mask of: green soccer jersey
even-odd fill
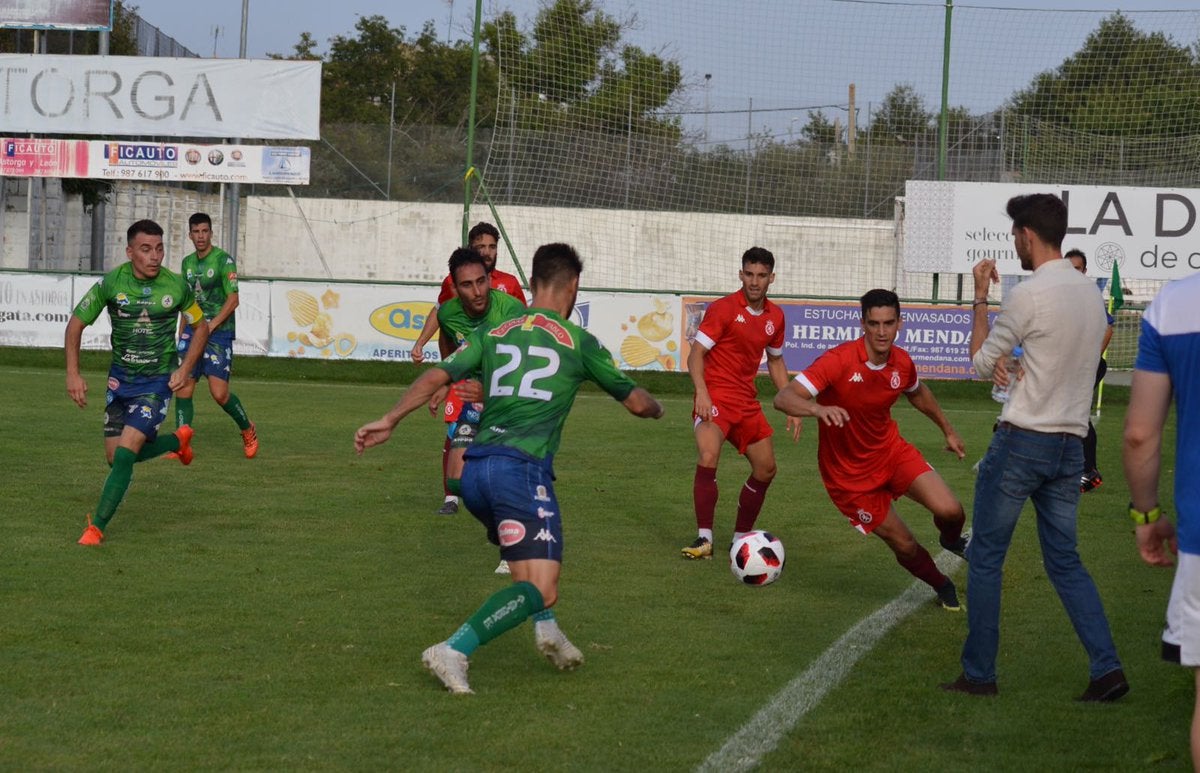
[[[175,368],[177,315],[182,313],[192,325],[204,317],[188,284],[177,274],[163,267],[154,279],[144,280],[134,277],[132,263],[126,263],[109,272],[86,293],[73,310],[73,314],[87,325],[91,325],[107,307],[111,322],[112,367],[120,369],[131,376],[159,376],[168,374]]]
[[[636,386],[633,381],[616,367],[610,353],[593,335],[551,311],[533,308],[490,329],[482,328],[472,334],[453,356],[438,364],[455,380],[482,369],[485,399],[480,428],[470,454],[486,453],[489,446],[516,449],[540,461],[554,455],[560,443],[562,429],[578,390],[584,381],[593,381],[614,398],[623,402]]]
[[[230,294],[238,293],[238,283],[235,259],[219,247],[213,246],[207,256],[200,259],[194,251],[182,260],[181,273],[194,293],[206,319],[212,320],[219,312]],[[231,314],[218,328],[213,329],[213,333],[227,334],[230,339],[236,334],[235,314]]]
[[[471,333],[480,328],[489,329],[525,310],[524,305],[518,300],[500,290],[490,289],[488,307],[481,317],[472,317],[467,314],[460,299],[456,296],[440,306],[437,312],[437,317],[440,328],[450,333],[457,344],[461,344]]]

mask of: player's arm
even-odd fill
[[[228,294],[225,301],[222,306],[214,317],[207,322],[212,330],[217,329],[227,320],[232,316],[239,305],[239,293],[235,291]]]
[[[941,408],[932,392],[924,382],[919,382],[916,388],[906,394],[907,399],[918,410],[925,415],[939,427],[945,436],[945,449],[956,454],[959,459],[964,458],[966,453],[965,446],[962,439],[955,430]]]
[[[87,384],[80,371],[79,361],[80,357],[82,333],[87,324],[73,313],[66,328],[64,345],[66,372],[66,385],[68,396],[81,408],[86,407]]]
[[[180,313],[192,327],[192,337],[187,352],[180,365],[171,375],[168,384],[169,388],[174,392],[184,387],[190,379],[195,365],[204,353],[210,334],[210,328],[198,304],[194,300],[191,306]]]
[[[810,416],[829,426],[842,426],[850,420],[849,413],[841,406],[823,405],[815,401],[812,391],[800,381],[800,375],[777,393],[773,403],[774,408],[788,415],[797,417]]]
[[[769,375],[778,392],[786,389],[790,380],[790,376],[783,358],[782,354],[774,355],[768,349],[767,354],[767,367]],[[786,429],[792,436],[794,441],[798,441],[799,436],[802,429],[802,420],[799,416],[787,415]]]
[[[1130,490],[1130,506],[1141,512],[1148,512],[1159,506],[1158,487],[1161,465],[1161,449],[1164,427],[1168,414],[1172,391],[1170,376],[1166,373],[1134,369],[1123,437],[1123,466]],[[1160,517],[1156,522],[1136,526],[1136,537],[1139,553],[1145,562],[1152,565],[1170,566],[1173,562],[1168,551],[1177,552],[1174,528],[1168,519]]]
[[[712,402],[704,378],[704,370],[705,358],[709,350],[697,340],[692,343],[687,360],[687,364],[689,375],[693,383],[695,392],[695,402],[694,409],[697,415],[704,421],[711,420],[712,413]]]
[[[635,387],[622,402],[622,403],[630,413],[641,418],[659,419],[664,415],[665,407],[645,389],[641,387]]]
[[[365,449],[386,442],[396,426],[404,417],[430,400],[431,396],[451,383],[451,375],[441,367],[434,367],[422,373],[407,389],[393,408],[376,421],[364,425],[355,432],[354,443],[357,454],[361,455]]]
[[[427,317],[424,325],[411,351],[412,361],[419,364],[424,361],[424,355],[423,350],[425,345],[438,333],[440,328],[436,313],[430,313]]]

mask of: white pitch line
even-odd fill
[[[758,765],[764,756],[772,751],[783,737],[849,673],[852,667],[876,645],[891,628],[930,600],[930,588],[922,582],[916,581],[905,592],[852,627],[803,672],[786,685],[718,750],[710,755],[697,767],[696,771],[747,771]],[[947,575],[963,562],[955,555],[944,550],[936,560],[939,569]]]

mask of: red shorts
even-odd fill
[[[449,390],[445,399],[443,411],[443,415],[445,423],[453,423],[458,421],[462,412],[465,402],[458,395],[453,384]]]
[[[720,428],[726,440],[732,444],[743,455],[750,444],[772,437],[773,430],[765,418],[759,401],[731,400],[713,395],[712,423]],[[694,426],[700,423],[701,419],[693,410]]]
[[[864,534],[869,534],[885,520],[891,508],[891,503],[906,493],[916,478],[933,469],[916,448],[906,441],[901,441],[887,460],[879,465],[879,474],[873,478],[856,480],[852,487],[840,486],[823,473],[823,478],[828,494],[839,511],[848,518],[852,526]]]

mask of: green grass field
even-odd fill
[[[5,466],[0,576],[0,769],[687,770],[699,765],[851,627],[912,585],[879,540],[857,535],[829,503],[816,473],[816,425],[809,421],[798,445],[776,437],[780,471],[759,522],[783,538],[789,561],[780,582],[759,590],[738,585],[722,560],[686,563],[677,550],[692,539],[690,397],[685,378],[659,376],[646,384],[664,394],[665,419],[639,422],[598,392],[581,394],[556,464],[567,546],[558,619],[588,659],[576,672],[559,673],[535,653],[529,624],[478,650],[471,664],[475,696],[450,696],[419,664],[420,651],[448,634],[506,579],[491,573],[498,557],[471,516],[439,517],[441,421],[412,415],[387,445],[358,458],[352,450],[352,431],[389,408],[414,370],[392,365],[240,361],[234,387],[259,427],[260,457],[245,461],[234,424],[198,390],[194,463],[188,469],[164,459],[138,465],[130,491],[99,550],[74,545],[106,473],[101,442],[104,359],[85,358],[92,404],[82,412],[65,397],[60,353],[0,351],[0,458]],[[765,770],[1188,770],[1187,726],[1193,696],[1192,674],[1160,662],[1158,638],[1172,573],[1143,566],[1134,551],[1118,455],[1125,391],[1110,387],[1100,428],[1104,486],[1082,500],[1080,548],[1103,596],[1133,691],[1117,705],[1080,705],[1071,700],[1087,685],[1086,659],[1041,568],[1031,510],[1021,524],[1006,569],[999,698],[984,700],[942,693],[936,684],[955,678],[966,619],[927,603],[895,628],[760,763]],[[970,509],[973,462],[983,453],[996,412],[983,384],[932,385],[971,450],[962,463],[940,451],[940,433],[902,400],[896,412],[903,433],[923,450]],[[727,540],[746,463],[727,447],[721,468],[718,543]],[[900,511],[925,545],[937,545],[927,512],[904,500]]]

